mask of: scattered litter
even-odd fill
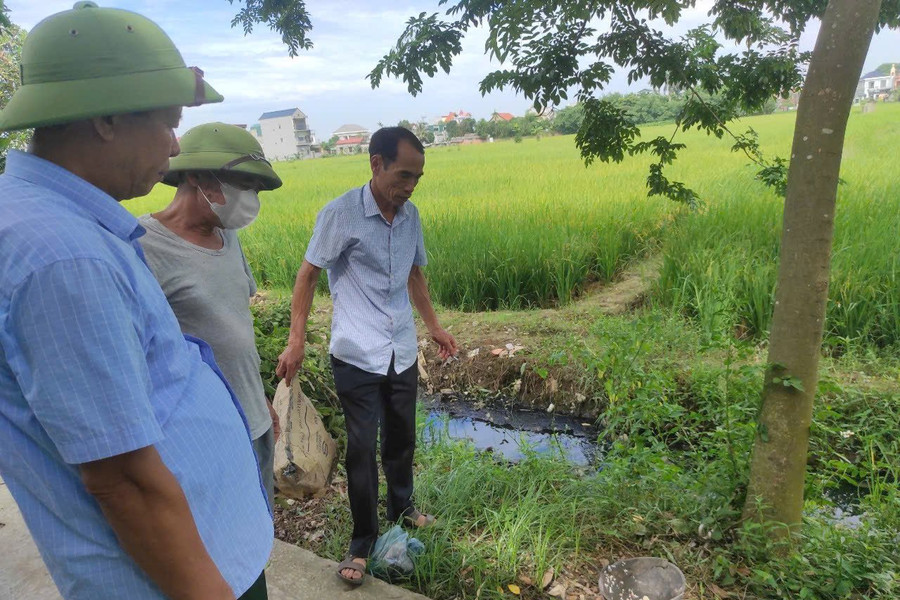
[[[548,568],[543,575],[541,585],[541,589],[545,589],[552,583],[554,576],[554,568]]]
[[[325,533],[323,529],[319,529],[312,532],[305,533],[303,536],[308,542],[315,542],[325,537]]]
[[[475,348],[467,353],[467,357],[471,359],[479,355],[480,352],[480,348]]]
[[[506,343],[506,348],[509,357],[513,357],[517,352],[524,349],[524,346],[518,345],[514,345],[510,343]]]
[[[515,345],[511,343],[507,343],[504,348],[495,348],[491,350],[492,355],[500,357],[514,357],[516,353],[524,349],[525,347],[521,345]]]
[[[555,408],[555,404],[551,403],[550,403],[545,412],[552,413]]]
[[[429,376],[425,368],[426,360],[424,354],[424,352],[420,349],[418,353],[418,369],[420,378],[425,382],[429,382]]]
[[[556,583],[547,593],[551,596],[556,597],[564,597],[566,592],[566,587],[560,583]]]
[[[399,525],[395,525],[384,534],[378,538],[370,556],[369,571],[387,580],[406,578],[414,572],[416,559],[424,552],[424,545],[418,539],[410,537]]]

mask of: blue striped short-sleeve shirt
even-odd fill
[[[7,484],[64,599],[93,600],[98,598],[163,599],[161,591],[122,549],[95,500],[82,485],[78,465],[153,445],[181,486],[206,549],[237,596],[243,593],[262,572],[273,543],[272,524],[244,416],[205,343],[184,337],[162,291],[140,255],[136,240],[143,232],[136,219],[108,195],[68,171],[34,156],[12,151],[0,181],[0,475]]]
[[[387,374],[393,355],[395,372],[401,372],[414,365],[417,355],[416,333],[407,286],[412,265],[424,266],[427,262],[421,225],[417,209],[409,200],[399,209],[391,224],[384,219],[371,191],[370,183],[334,199],[320,211],[305,257],[308,262],[327,271],[333,305],[332,334],[329,351],[337,358],[372,373]]]

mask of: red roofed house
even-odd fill
[[[472,114],[462,110],[458,112],[451,112],[447,115],[441,117],[439,121],[446,123],[452,121],[460,122],[465,119],[472,118]]]
[[[335,144],[335,154],[356,154],[361,153],[367,150],[370,136],[370,132],[362,126],[354,124],[345,124],[332,133],[338,138]]]
[[[507,122],[511,121],[514,117],[511,113],[501,112],[494,112],[491,117],[490,122]]]

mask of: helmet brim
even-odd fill
[[[90,79],[33,83],[19,87],[8,105],[0,113],[0,131],[7,131],[63,124],[96,117],[145,111],[177,106],[191,106],[221,102],[224,98],[193,70],[185,66],[169,69],[165,69]]]
[[[188,172],[210,171],[218,174],[239,173],[253,177],[262,182],[261,191],[270,191],[281,187],[283,182],[268,162],[261,160],[247,160],[227,169],[221,167],[233,160],[235,156],[233,152],[195,152],[180,154],[170,160],[169,170],[161,181],[166,184],[172,186],[177,186],[181,180],[179,174]]]

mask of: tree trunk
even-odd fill
[[[881,0],[829,0],[799,102],[786,195],[776,295],[770,340],[769,363],[763,390],[763,398],[752,457],[745,517],[787,525],[789,529],[775,528],[776,535],[784,535],[800,524],[812,408],[818,380],[818,366],[826,312],[835,204],[846,127],[857,85],[879,15]]]

